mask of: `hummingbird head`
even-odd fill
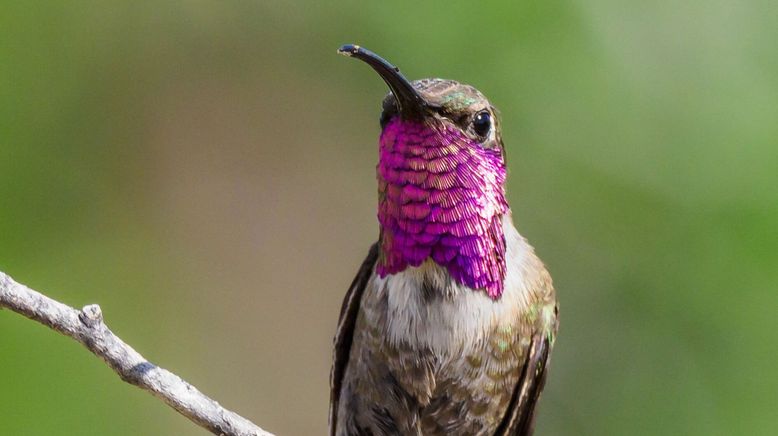
[[[430,260],[447,269],[453,280],[472,289],[485,291],[494,300],[502,295],[506,271],[505,258],[506,250],[501,218],[509,209],[505,197],[506,166],[496,110],[480,92],[471,86],[437,78],[408,81],[397,68],[370,51],[355,45],[345,45],[339,49],[339,53],[359,59],[370,65],[389,86],[390,92],[383,101],[377,172],[379,198],[378,217],[381,229],[379,259],[376,272],[383,277],[400,272],[409,267],[417,267]]]

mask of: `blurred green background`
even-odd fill
[[[767,1],[567,1],[399,3],[242,1],[4,2],[0,8],[0,270],[75,307],[99,301],[113,330],[155,363],[173,370],[224,404],[281,436],[325,433],[330,346],[341,298],[377,233],[375,172],[380,101],[387,88],[367,67],[334,54],[340,43],[357,42],[387,57],[412,78],[440,76],[476,85],[501,109],[510,170],[508,191],[517,224],[548,264],[560,296],[562,323],[538,423],[537,435],[774,435],[778,426],[778,346],[775,315],[778,298],[778,9]],[[0,311],[0,435],[206,434],[149,395],[127,385],[79,345],[9,311]]]

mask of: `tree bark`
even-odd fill
[[[112,332],[104,323],[101,308],[95,304],[86,306],[79,311],[16,282],[0,271],[0,308],[7,308],[42,324],[79,342],[101,359],[118,374],[121,379],[154,395],[196,424],[217,435],[232,436],[273,436],[252,422],[225,408],[176,375],[151,363]]]

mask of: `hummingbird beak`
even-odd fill
[[[338,49],[338,53],[350,57],[356,58],[370,65],[381,77],[389,87],[396,100],[398,107],[398,113],[405,119],[422,117],[430,105],[424,98],[400,72],[399,68],[394,66],[387,61],[371,51],[357,45],[347,44]]]

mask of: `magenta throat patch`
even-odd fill
[[[502,152],[497,149],[487,149],[454,127],[437,120],[424,122],[408,121],[395,117],[386,125],[380,138],[378,173],[379,195],[378,219],[381,225],[381,254],[376,270],[381,277],[400,272],[409,266],[419,266],[429,258],[447,269],[454,280],[473,289],[483,290],[494,300],[502,295],[506,272],[505,257],[505,242],[502,225],[502,216],[508,209],[504,189],[506,171]]]

